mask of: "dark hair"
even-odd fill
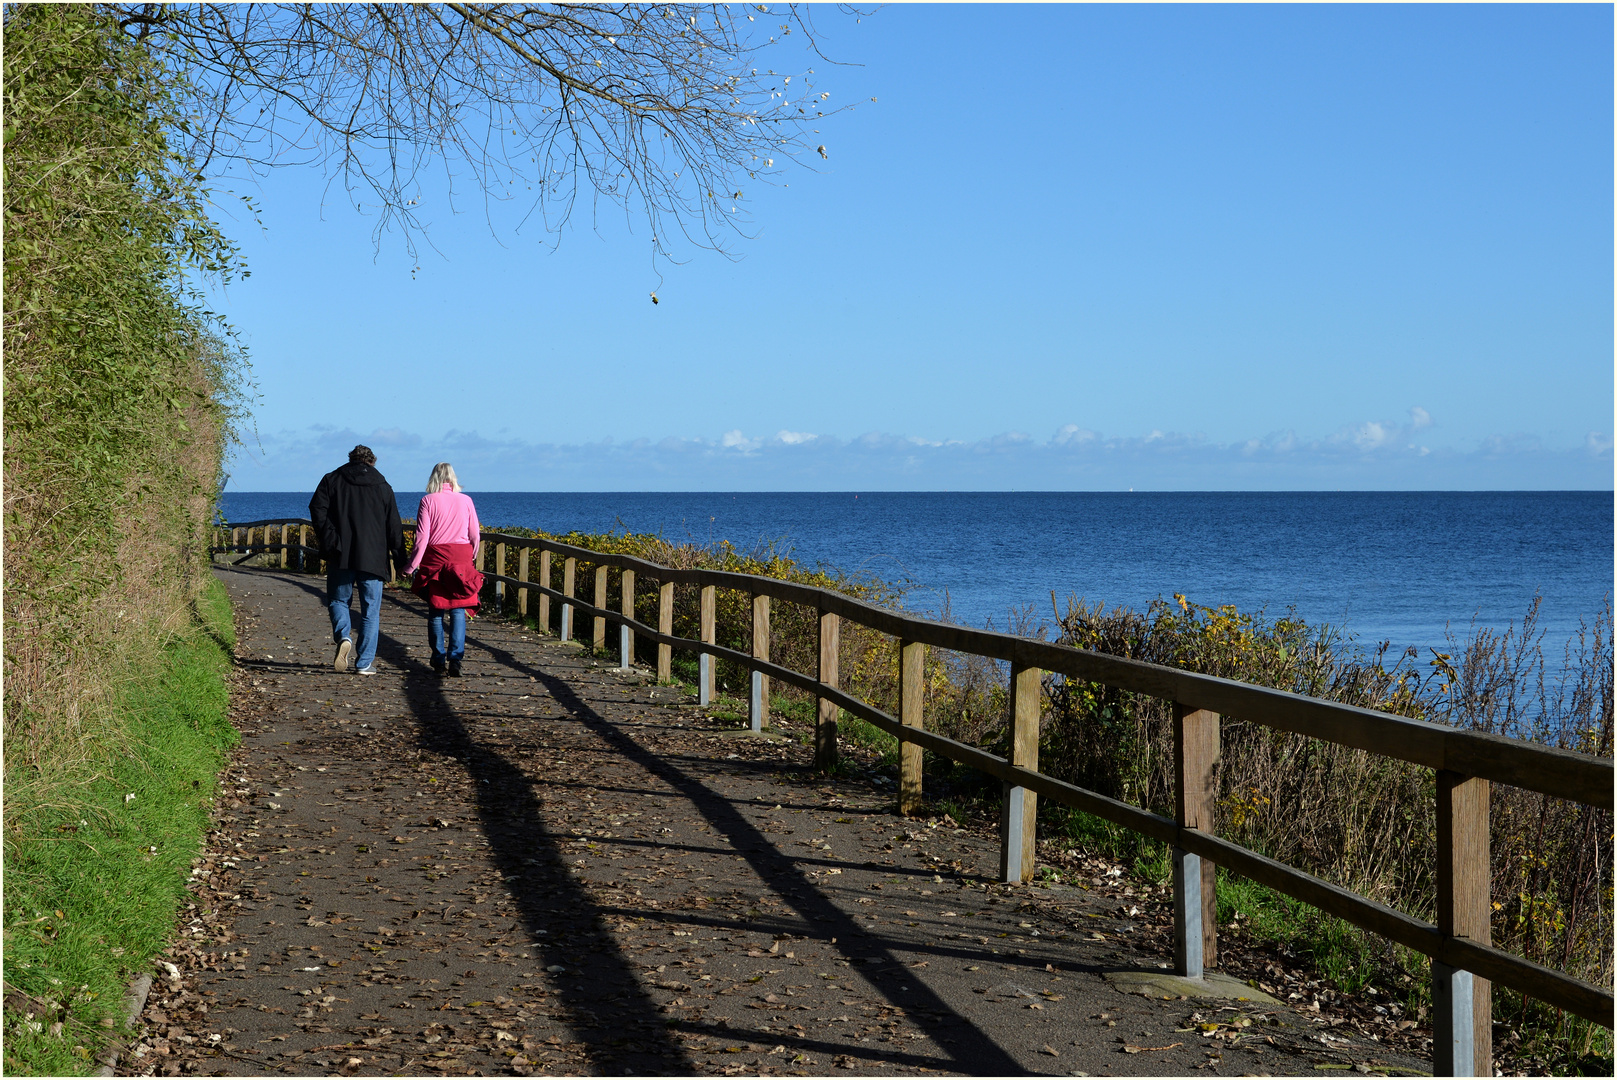
[[[348,455],[350,464],[360,463],[368,465],[374,465],[376,461],[375,454],[367,447],[363,445],[357,445]]]

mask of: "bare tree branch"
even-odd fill
[[[804,45],[804,65],[823,59],[805,10],[768,5],[454,4],[102,4],[128,33],[147,38],[201,93],[191,149],[202,170],[253,172],[291,163],[318,163],[343,184],[356,208],[376,214],[375,240],[397,228],[413,259],[425,230],[419,215],[422,170],[435,162],[447,169],[451,190],[468,178],[489,204],[521,200],[554,233],[571,220],[581,195],[590,195],[594,216],[603,198],[649,223],[654,253],[671,258],[671,235],[720,252],[748,226],[742,180],[777,183],[789,162],[807,166],[821,139],[813,125],[829,113],[828,94],[816,90],[812,66],[785,69],[783,46],[795,34]],[[780,72],[764,64],[765,54],[782,59]]]

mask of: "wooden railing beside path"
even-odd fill
[[[319,546],[309,546],[313,524],[307,517],[259,520],[230,526],[215,526],[212,554],[239,554],[238,564],[258,555],[273,552],[279,553],[281,568],[295,567],[302,570],[308,558],[319,559]],[[255,532],[262,538],[255,543],[253,537]],[[272,541],[271,535],[279,537]]]
[[[1032,876],[1037,798],[1050,798],[1165,843],[1173,850],[1176,973],[1198,979],[1217,954],[1213,867],[1217,864],[1433,959],[1434,1071],[1439,1075],[1492,1075],[1491,983],[1498,983],[1610,1029],[1613,1025],[1613,993],[1490,945],[1489,784],[1500,783],[1612,811],[1615,774],[1612,761],[1517,739],[1468,731],[1211,676],[999,633],[943,624],[880,608],[831,590],[736,572],[674,568],[543,539],[485,532],[477,561],[503,609],[507,588],[517,590],[516,610],[528,616],[532,596],[539,625],[549,632],[552,602],[560,603],[559,635],[571,640],[579,613],[592,620],[593,646],[604,650],[608,625],[618,627],[621,664],[630,666],[637,634],[656,644],[658,681],[669,680],[673,648],[698,653],[700,702],[713,700],[714,657],[728,660],[751,672],[750,721],[756,731],[767,722],[769,679],[780,680],[819,698],[815,762],[825,768],[835,761],[838,710],[869,722],[901,742],[900,811],[908,813],[921,805],[921,753],[926,750],[980,770],[1002,781],[1001,874],[1009,882]],[[1213,835],[1221,715],[1429,767],[1437,773],[1438,923],[1428,923]],[[1101,795],[1037,771],[1041,679],[1045,673],[1108,685],[1175,703],[1176,808],[1172,819]],[[1012,738],[1009,759],[925,730],[921,710],[924,649],[930,647],[1002,660],[1010,667]],[[900,640],[900,716],[894,717],[843,691],[838,684],[837,645],[843,618]],[[818,611],[819,668],[812,676],[774,663],[769,658],[769,607],[776,599]],[[279,552],[281,565],[310,556],[307,518],[238,525],[223,552]],[[723,587],[751,597],[751,648],[746,651],[717,645],[715,595]],[[673,635],[674,587],[699,587],[699,640]],[[634,595],[640,581],[655,582],[659,598],[656,628],[635,619]],[[594,569],[593,604],[577,597],[579,563]],[[607,607],[608,567],[621,571],[620,611]],[[562,587],[553,588],[556,559],[562,562]]]

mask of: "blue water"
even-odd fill
[[[919,612],[948,610],[955,622],[1006,628],[1009,611],[1031,605],[1035,619],[1052,616],[1052,590],[1064,611],[1068,595],[1138,608],[1179,591],[1194,602],[1281,614],[1290,607],[1309,622],[1335,624],[1367,646],[1383,640],[1424,649],[1443,645],[1445,625],[1462,633],[1472,624],[1502,628],[1521,617],[1536,591],[1544,597],[1539,619],[1552,668],[1581,618],[1592,619],[1613,587],[1613,496],[1612,492],[1022,493],[569,493],[472,492],[485,526],[524,526],[554,532],[626,530],[703,543],[727,538],[741,549],[772,543],[804,562],[914,582],[908,605]],[[222,510],[235,521],[306,515],[308,494],[225,492]],[[401,514],[413,517],[419,494],[400,495]]]

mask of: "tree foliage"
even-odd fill
[[[779,178],[786,163],[827,155],[817,124],[830,110],[829,93],[816,89],[812,64],[822,61],[810,16],[795,7],[652,4],[447,4],[319,5],[101,4],[132,36],[153,42],[200,93],[207,121],[191,132],[197,161],[258,169],[291,162],[322,163],[361,209],[377,214],[377,235],[396,227],[410,244],[422,231],[423,172],[434,163],[490,201],[512,201],[553,231],[568,221],[583,199],[597,213],[602,201],[649,222],[654,250],[667,255],[675,233],[699,245],[720,248],[743,229],[745,186]],[[790,40],[805,44],[804,66],[776,71],[766,60]]]
[[[147,621],[163,624],[185,611],[183,597],[156,595],[195,584],[199,539],[217,487],[223,441],[243,399],[242,356],[193,292],[191,274],[231,275],[240,269],[236,252],[208,217],[207,195],[181,137],[192,124],[187,86],[111,20],[83,6],[16,5],[5,8],[4,103],[5,586],[7,735],[38,721],[37,744],[72,726],[116,642]],[[110,622],[99,604],[123,599]],[[115,576],[105,573],[111,552],[121,552]]]

